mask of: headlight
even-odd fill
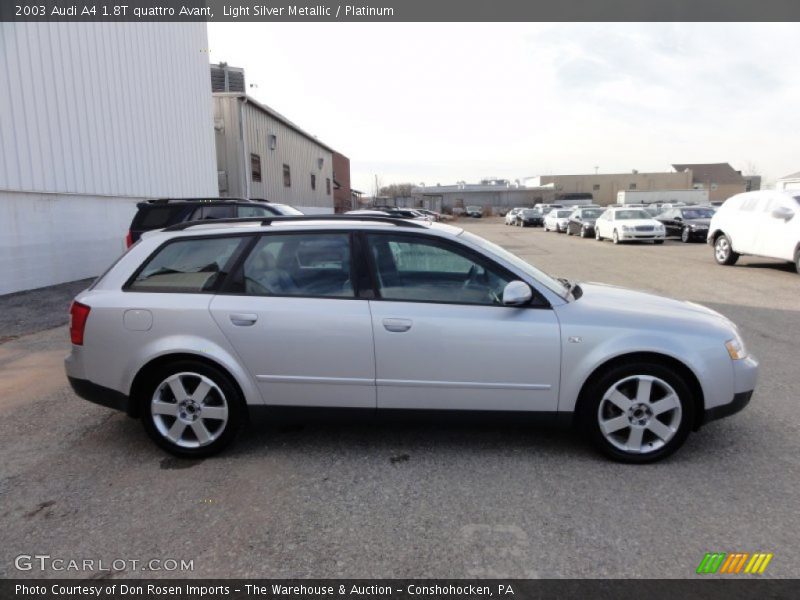
[[[739,338],[735,338],[725,342],[725,346],[732,360],[741,360],[747,358],[747,351],[742,340]]]
[[[627,232],[631,230],[631,227],[630,227],[626,225],[622,225],[621,227],[622,231]]]

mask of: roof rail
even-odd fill
[[[222,202],[253,202],[254,200],[244,198],[228,197],[188,197],[184,198],[161,198],[146,200],[145,202],[152,204],[164,204],[174,202],[215,202],[213,201]]]
[[[263,226],[267,226],[280,222],[327,221],[363,221],[385,223],[406,227],[421,228],[427,228],[427,224],[417,221],[386,216],[331,214],[323,214],[321,215],[302,215],[255,217],[212,219],[197,221],[188,221],[175,224],[164,229],[166,232],[181,231],[195,226],[206,225],[248,223],[258,223]]]

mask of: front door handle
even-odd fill
[[[257,321],[258,317],[256,314],[248,313],[233,313],[229,315],[231,321],[233,325],[238,326],[251,326]]]
[[[386,330],[390,332],[405,332],[409,330],[412,326],[412,321],[409,319],[387,318],[383,320],[383,325]]]

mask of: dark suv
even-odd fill
[[[139,239],[142,233],[151,230],[161,229],[181,222],[243,217],[253,217],[283,215],[302,215],[301,211],[285,204],[237,198],[179,198],[175,199],[158,199],[137,203],[138,210],[132,221],[126,241],[128,248]]]

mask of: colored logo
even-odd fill
[[[715,553],[706,553],[703,559],[696,570],[696,574],[762,574],[773,557],[773,553],[731,553],[717,552]]]

